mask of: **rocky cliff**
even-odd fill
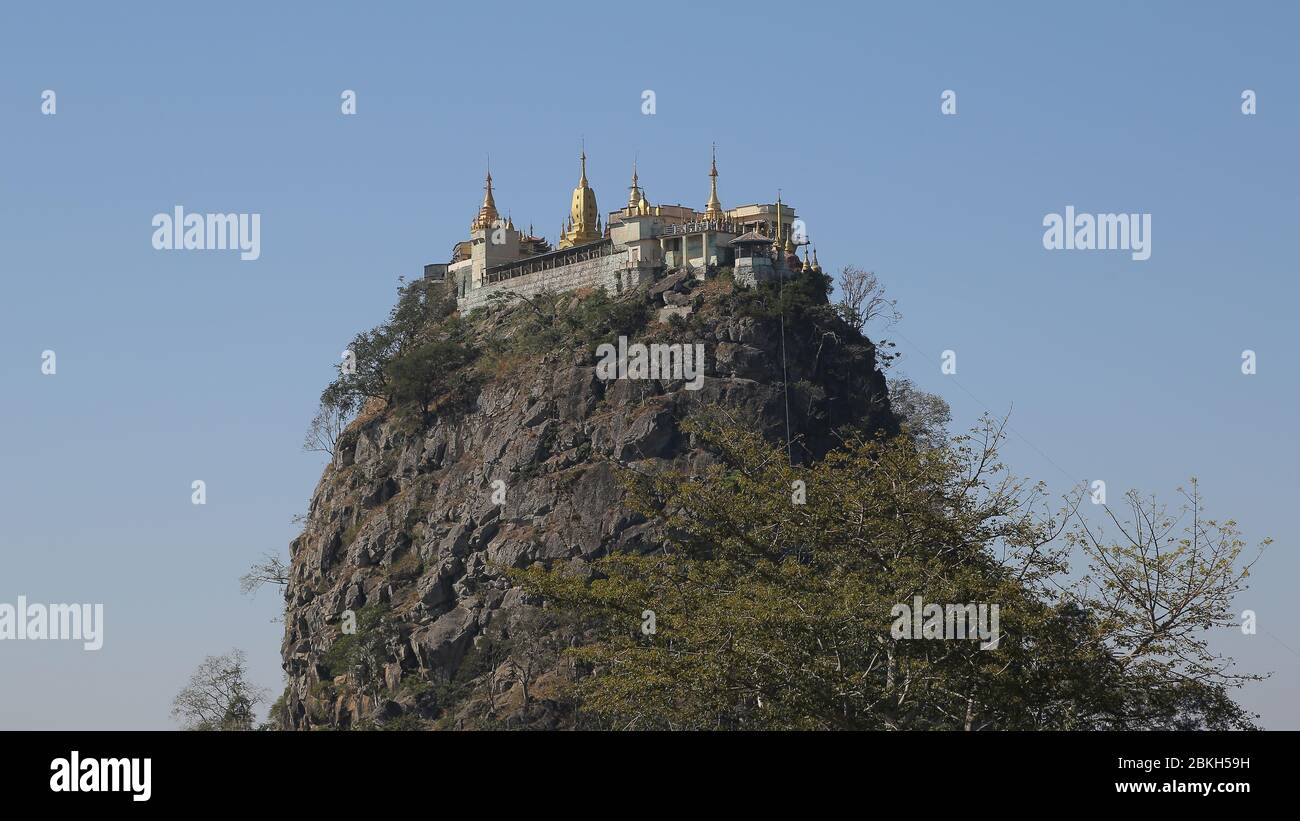
[[[535,706],[529,710],[509,641],[542,602],[530,601],[503,576],[502,568],[591,559],[610,551],[654,549],[659,523],[625,508],[620,465],[653,472],[670,466],[694,469],[712,458],[679,429],[680,421],[703,408],[720,408],[778,440],[793,439],[792,459],[815,459],[834,443],[834,430],[848,423],[874,429],[894,427],[875,347],[835,316],[816,281],[810,304],[782,303],[780,291],[736,288],[726,276],[701,283],[683,274],[672,274],[618,301],[643,307],[644,319],[632,340],[704,344],[706,377],[696,391],[681,380],[601,380],[593,345],[564,342],[532,354],[515,342],[544,315],[536,304],[519,301],[474,312],[467,320],[481,349],[515,352],[481,359],[472,390],[421,423],[372,403],[343,435],[312,497],[306,528],[291,546],[291,575],[287,586],[283,662],[288,679],[281,719],[290,728],[567,726],[565,707],[546,698],[548,672],[532,673]],[[556,312],[576,310],[585,295],[579,292],[551,300]]]

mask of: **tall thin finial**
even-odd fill
[[[471,231],[490,227],[499,216],[495,204],[493,195],[492,178],[489,170],[486,174],[484,189],[485,193],[479,212],[471,224]]]
[[[637,170],[637,164],[636,157],[634,154],[633,172],[629,192],[628,209],[635,212],[641,199],[641,192],[639,186],[639,180]]]
[[[778,196],[776,206],[776,234],[774,247],[779,249],[782,243],[782,210],[781,189],[778,187]]]
[[[717,179],[718,175],[716,165],[716,143],[713,143],[711,149],[711,168],[710,172],[711,184],[710,196],[705,211],[706,218],[710,220],[719,220],[724,217],[717,191]]]

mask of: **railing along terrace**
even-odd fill
[[[531,258],[515,261],[490,268],[485,273],[485,283],[492,284],[530,274],[566,266],[573,263],[607,256],[617,252],[611,241],[604,240],[599,242],[576,248],[557,251]]]
[[[736,233],[736,223],[730,220],[706,220],[680,224],[669,224],[665,226],[663,236],[692,234],[708,231],[727,233]]]

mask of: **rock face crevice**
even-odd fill
[[[784,324],[785,381],[783,383],[781,322],[775,318],[711,315],[706,308],[686,323],[651,325],[658,338],[705,344],[705,379],[697,391],[678,380],[599,380],[594,350],[556,349],[481,383],[425,430],[396,414],[372,408],[345,432],[313,495],[305,528],[292,545],[282,653],[287,680],[282,721],[294,729],[355,727],[407,717],[447,727],[455,706],[430,691],[466,672],[467,656],[492,631],[508,630],[537,605],[509,583],[500,568],[598,557],[610,551],[654,549],[659,524],[627,508],[618,476],[619,463],[652,472],[672,467],[698,471],[713,458],[681,430],[681,421],[705,407],[727,409],[776,440],[785,440],[788,409],[795,459],[815,459],[835,444],[835,429],[850,422],[873,430],[896,427],[872,344],[807,322]],[[383,632],[369,637],[371,664],[364,675],[338,662],[346,613],[365,613],[369,607],[386,613]],[[506,692],[528,682],[512,682],[505,665],[485,664],[480,677]],[[682,302],[680,290],[662,289],[647,296],[663,307]],[[496,711],[509,713],[508,698]],[[564,720],[551,715],[546,727]]]

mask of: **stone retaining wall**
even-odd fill
[[[604,287],[612,297],[653,278],[655,268],[644,265],[630,265],[628,250],[620,250],[608,255],[576,262],[549,270],[535,272],[470,290],[457,300],[460,311],[466,313],[485,304],[493,294],[503,291],[516,293],[530,297],[548,291],[560,293],[587,287]]]

